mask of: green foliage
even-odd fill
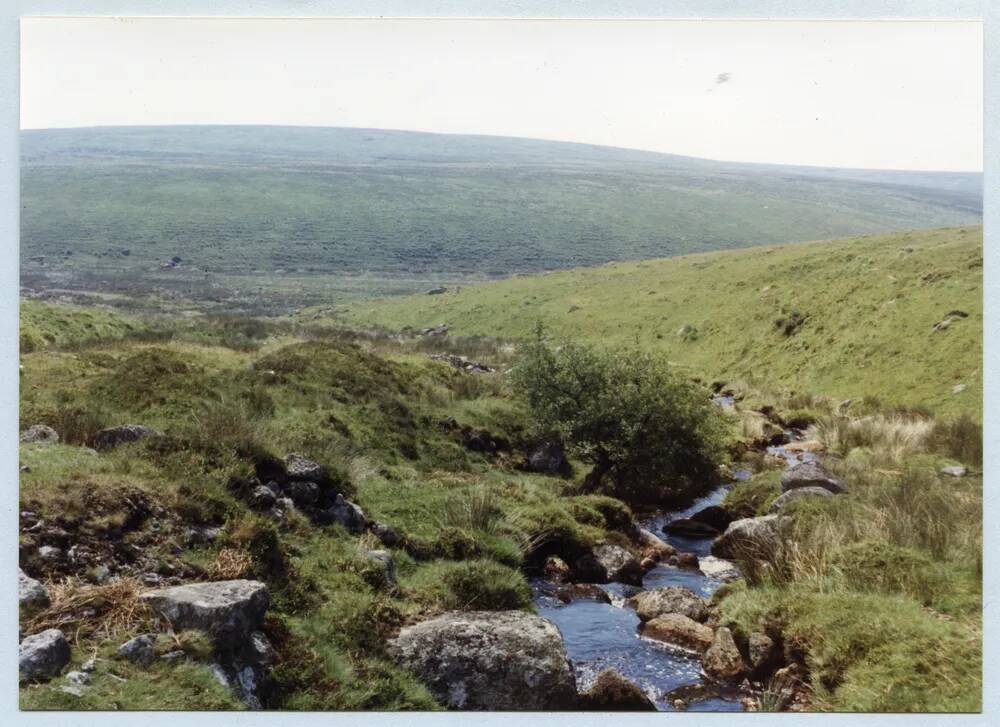
[[[723,505],[740,518],[755,517],[765,514],[773,501],[781,494],[780,477],[780,472],[764,472],[756,475],[750,479],[739,483],[727,493]]]
[[[435,561],[421,567],[410,577],[403,582],[403,587],[413,594],[414,598],[433,607],[448,610],[501,610],[530,608],[532,603],[530,589],[523,575],[518,571],[490,560],[479,559],[462,561]]]
[[[513,372],[515,389],[527,402],[538,434],[563,440],[575,455],[594,466],[586,484],[592,491],[607,485],[609,493],[631,502],[657,503],[690,491],[711,482],[719,462],[723,425],[717,411],[710,405],[707,395],[675,374],[664,359],[639,351],[608,352],[571,342],[554,348],[545,340],[543,328],[537,328],[535,338],[522,347],[522,357]]]

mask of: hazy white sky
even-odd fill
[[[982,30],[977,22],[814,22],[346,20],[86,19],[38,18],[22,22],[21,119],[23,128],[147,124],[274,124],[369,127],[546,138],[647,149],[716,159],[871,168],[974,170],[982,169]]]

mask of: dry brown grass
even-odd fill
[[[50,606],[26,621],[23,625],[25,633],[32,633],[51,628],[57,628],[63,631],[70,640],[77,641],[82,637],[108,639],[123,634],[152,629],[156,617],[139,599],[139,595],[150,589],[135,578],[124,579],[101,585],[88,585],[74,577],[49,586]]]
[[[825,418],[812,425],[807,432],[807,438],[819,440],[829,451],[845,455],[858,446],[872,449],[874,460],[886,466],[898,465],[910,457],[927,451],[936,425],[933,420],[917,417],[875,415],[855,419],[841,416]]]
[[[209,570],[211,580],[231,580],[243,578],[250,572],[253,566],[252,556],[244,550],[233,548],[222,548],[217,555]]]

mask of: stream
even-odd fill
[[[586,691],[602,670],[612,668],[644,690],[660,710],[675,710],[670,692],[681,687],[692,686],[699,688],[702,683],[701,664],[699,657],[657,641],[640,637],[638,631],[639,619],[634,610],[624,606],[625,597],[639,590],[617,583],[600,585],[612,598],[612,604],[581,600],[565,604],[554,595],[559,586],[537,579],[532,583],[535,602],[541,615],[556,624],[563,636],[568,655],[574,666],[579,689]],[[640,524],[679,551],[693,552],[701,558],[709,555],[712,538],[689,538],[664,534],[661,529],[667,522],[690,515],[710,505],[720,504],[732,484],[721,486],[682,509],[665,513]],[[700,596],[709,597],[724,582],[697,570],[685,570],[659,563],[644,576],[643,589],[685,585]],[[709,689],[695,698],[685,697],[688,711],[741,711],[739,696],[734,689],[725,692]]]

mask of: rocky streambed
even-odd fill
[[[665,513],[643,523],[644,528],[678,551],[697,554],[702,565],[698,568],[682,568],[661,563],[645,573],[640,587],[614,583],[593,585],[609,594],[610,603],[590,599],[565,602],[558,596],[560,585],[541,579],[533,581],[534,598],[540,614],[555,624],[562,634],[568,656],[572,663],[579,690],[584,691],[591,687],[604,670],[613,669],[638,686],[660,710],[688,709],[692,711],[741,711],[740,695],[736,686],[708,682],[703,678],[701,657],[697,653],[675,647],[640,634],[641,620],[636,610],[627,605],[626,600],[642,591],[672,586],[686,587],[702,598],[709,598],[733,570],[726,563],[713,558],[709,553],[713,535],[698,537],[665,534],[662,529],[669,522],[684,518],[722,501],[731,485],[723,485],[681,510]]]

